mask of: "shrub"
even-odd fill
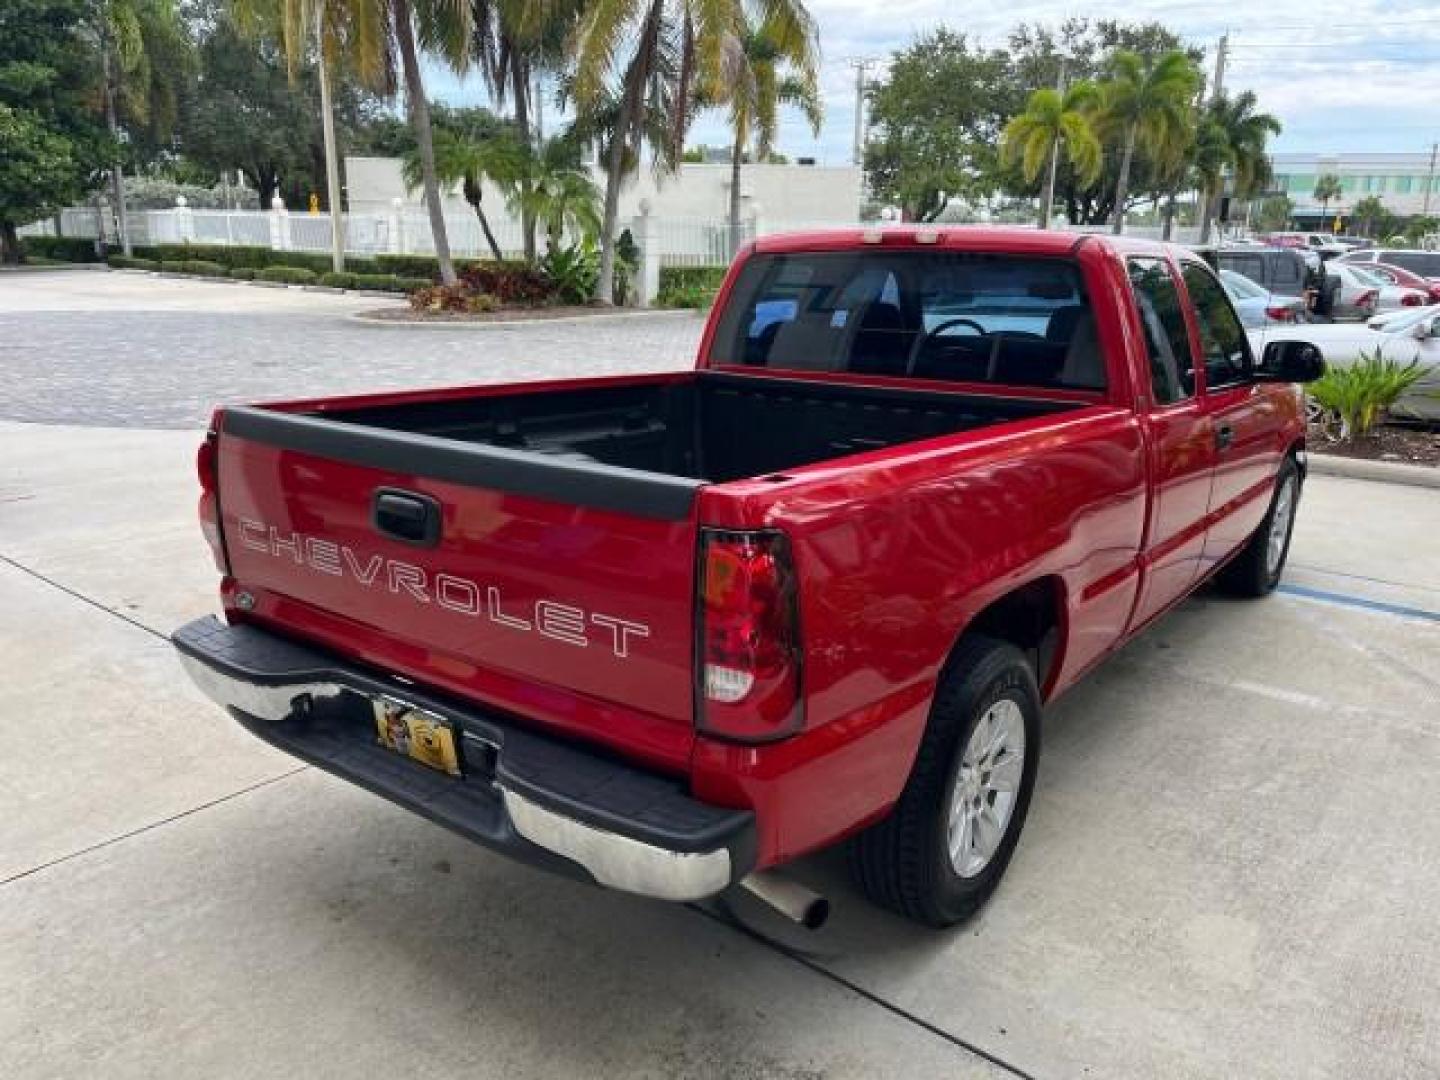
[[[289,284],[312,284],[318,279],[316,272],[307,268],[291,266],[269,266],[258,271],[255,276],[257,280]]]
[[[107,261],[110,266],[117,269],[133,269],[151,271],[157,270],[159,264],[152,260],[138,257],[126,257],[122,255],[110,255]]]
[[[466,265],[459,273],[461,283],[473,293],[484,293],[495,297],[500,303],[509,305],[536,306],[553,301],[556,296],[556,286],[544,272],[521,263],[498,263],[491,261]]]
[[[218,263],[205,260],[192,259],[184,261],[183,265],[185,272],[199,276],[222,277],[226,275],[226,268]]]
[[[345,289],[357,288],[356,281],[357,275],[349,272],[338,272],[330,271],[320,275],[318,283],[322,286]]]
[[[186,272],[186,262],[181,260],[162,260],[159,264],[159,269],[164,272],[171,273],[182,274]]]
[[[499,299],[490,294],[475,291],[462,283],[452,286],[434,285],[412,292],[410,296],[411,307],[416,311],[429,312],[481,313],[497,310],[501,305]]]
[[[99,262],[100,258],[96,252],[94,239],[85,238],[34,236],[24,238],[22,242],[22,253],[26,256],[32,256],[64,262],[85,263]]]
[[[228,276],[233,279],[250,281],[254,279],[257,271],[251,267],[233,267],[228,270]]]
[[[1389,408],[1425,374],[1418,361],[1403,364],[1384,358],[1378,346],[1373,353],[1362,353],[1358,362],[1351,366],[1329,368],[1320,379],[1308,385],[1307,391],[1311,398],[1340,420],[1339,440],[1347,441],[1368,435],[1384,418]]]
[[[378,273],[412,277],[424,277],[433,282],[439,275],[438,260],[431,256],[386,254],[374,256],[375,269]]]
[[[433,287],[433,280],[421,277],[407,277],[395,275],[363,275],[368,280],[384,279],[388,284],[377,286],[388,290],[410,293]]]
[[[582,244],[565,247],[553,247],[548,250],[542,260],[541,268],[556,298],[568,303],[579,304],[589,301],[593,296],[599,275],[598,254],[593,244]]]
[[[657,305],[663,307],[704,309],[711,305],[728,269],[720,266],[701,267],[661,267]]]

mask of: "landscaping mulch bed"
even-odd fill
[[[1359,459],[1396,462],[1440,467],[1440,431],[1433,431],[1420,427],[1408,427],[1391,424],[1379,427],[1369,436],[1346,443],[1332,442],[1312,424],[1307,442],[1310,452]]]
[[[360,317],[377,321],[408,323],[496,323],[632,313],[635,309],[602,305],[557,305],[533,308],[505,308],[481,313],[416,311],[408,307],[379,309],[360,313]]]

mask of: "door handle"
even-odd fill
[[[380,488],[375,491],[372,506],[371,524],[381,534],[391,539],[416,546],[433,547],[439,542],[441,518],[439,502],[434,497],[391,488]]]
[[[1217,449],[1223,451],[1229,449],[1234,440],[1234,432],[1232,427],[1227,424],[1221,424],[1216,431],[1216,443]]]

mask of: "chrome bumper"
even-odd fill
[[[306,647],[249,627],[229,627],[212,618],[183,626],[172,638],[184,668],[199,689],[258,736],[308,762],[358,784],[481,843],[522,859],[623,891],[673,901],[691,901],[711,896],[738,882],[753,865],[754,825],[751,813],[709,806],[690,798],[677,783],[520,730],[497,716],[460,710],[405,687],[397,687]],[[425,768],[379,746],[367,724],[355,718],[359,699],[389,698],[440,716],[453,725],[463,748],[481,750],[488,767],[461,780]],[[349,720],[316,720],[350,703]]]

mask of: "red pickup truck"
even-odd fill
[[[1187,250],[1124,239],[1021,230],[892,228],[767,237],[748,246],[732,266],[704,332],[695,371],[447,389],[221,408],[199,452],[200,517],[221,574],[224,614],[182,626],[172,640],[195,682],[258,737],[484,844],[563,874],[653,897],[692,901],[746,885],[799,919],[819,920],[824,906],[773,868],[846,839],[859,885],[874,900],[923,923],[949,925],[974,912],[996,886],[1017,843],[1036,775],[1042,706],[1209,578],[1248,596],[1268,594],[1282,572],[1306,463],[1299,383],[1324,368],[1311,344],[1276,342],[1258,359],[1211,268]]]

